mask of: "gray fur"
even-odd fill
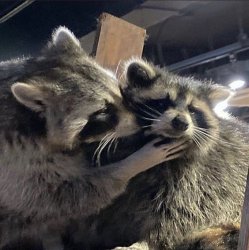
[[[186,117],[190,114],[185,105],[181,106],[183,95],[188,94],[203,102],[202,111],[206,117],[210,136],[201,138],[194,144],[193,135],[185,131],[180,135],[172,137],[180,136],[190,140],[189,148],[183,157],[160,165],[157,167],[140,174],[130,181],[125,193],[118,197],[114,203],[104,210],[88,224],[94,229],[88,239],[92,238],[92,245],[97,249],[103,249],[118,246],[128,246],[138,241],[147,241],[152,249],[175,249],[185,238],[190,237],[195,232],[214,226],[225,224],[240,222],[241,210],[244,195],[246,179],[249,163],[249,130],[248,125],[231,116],[219,117],[212,110],[214,104],[228,96],[221,86],[206,82],[201,82],[193,79],[173,75],[143,61],[135,61],[143,71],[149,71],[145,76],[154,76],[151,85],[146,80],[146,86],[132,83],[129,77],[125,79],[125,83],[122,85],[124,96],[128,104],[132,101],[142,102],[147,98],[161,98],[168,93],[175,97],[176,107],[172,109]],[[169,131],[175,132],[170,128],[168,132],[168,124],[153,133],[171,136]],[[120,152],[123,152],[123,156],[135,149],[126,145],[122,148],[120,143]],[[138,140],[143,141],[144,136],[140,136],[129,144],[133,145]],[[168,115],[167,111],[159,117],[161,121]],[[147,108],[147,112],[153,112]],[[158,121],[154,121],[155,126]]]
[[[0,100],[0,212],[1,217],[0,226],[1,230],[0,245],[2,246],[10,241],[24,237],[39,238],[44,234],[48,236],[51,232],[60,233],[65,223],[74,218],[83,218],[97,213],[125,189],[128,180],[135,175],[150,166],[134,167],[132,160],[110,165],[105,168],[91,168],[86,158],[87,156],[81,146],[83,142],[103,139],[109,133],[116,133],[118,137],[128,135],[138,129],[131,114],[124,108],[116,79],[110,73],[99,66],[94,60],[87,56],[80,46],[78,41],[70,31],[65,28],[61,27],[55,31],[52,40],[39,56],[35,58],[24,58],[0,63],[0,81],[1,85]],[[111,103],[116,109],[118,121],[105,132],[88,137],[81,134],[93,113],[106,107],[106,103]]]

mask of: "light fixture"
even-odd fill
[[[229,84],[229,87],[233,90],[235,90],[244,86],[245,85],[245,81],[240,79],[233,81]]]
[[[226,99],[225,101],[220,102],[213,108],[215,109],[213,109],[216,114],[220,114],[224,113],[224,110],[228,107],[228,103]]]
[[[217,104],[214,108],[215,113],[220,115],[225,113],[224,110],[228,107],[228,103],[226,99],[225,101],[223,101]],[[244,86],[246,82],[245,81],[241,79],[239,79],[232,81],[229,85],[229,86],[232,90],[236,90]]]

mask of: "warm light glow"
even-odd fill
[[[223,113],[224,109],[228,107],[228,105],[227,101],[223,101],[219,103],[215,106],[214,110],[215,112],[215,113],[219,114]]]
[[[245,81],[243,80],[237,79],[239,80],[236,80],[230,83],[229,86],[231,89],[235,90],[244,86],[245,85]]]

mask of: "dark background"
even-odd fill
[[[107,12],[147,29],[148,38],[145,44],[143,56],[154,63],[183,75],[193,75],[199,78],[206,78],[211,79],[221,84],[227,85],[232,81],[238,79],[244,79],[247,87],[249,80],[249,41],[247,36],[249,32],[249,1],[207,1],[203,1],[131,0],[52,1],[35,1],[29,0],[23,1],[19,0],[13,1],[0,1],[0,60],[7,60],[14,57],[19,57],[37,54],[50,38],[52,30],[60,25],[65,25],[74,32],[77,37],[81,39],[83,45],[90,54],[93,43],[93,38],[84,40],[96,29],[99,15],[103,12]],[[233,111],[243,119],[249,120],[248,108],[240,108]],[[9,18],[5,19],[11,12],[26,2],[26,7],[18,11]]]

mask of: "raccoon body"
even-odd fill
[[[118,197],[115,202],[105,209],[89,223],[99,237],[93,236],[96,249],[109,248],[116,246],[128,246],[138,241],[147,241],[151,249],[223,249],[219,248],[187,248],[188,243],[184,240],[189,239],[196,233],[217,226],[240,222],[241,210],[244,194],[248,168],[249,132],[248,125],[230,116],[219,116],[214,113],[213,108],[216,103],[229,97],[230,91],[221,86],[188,78],[177,76],[156,67],[141,60],[137,60],[128,64],[125,80],[121,87],[126,105],[136,114],[138,122],[145,132],[129,142],[131,146],[119,144],[120,157],[124,157],[135,150],[133,145],[142,146],[149,134],[174,140],[181,137],[189,141],[189,146],[183,157],[161,164],[154,168],[140,174],[131,180],[125,192]],[[114,156],[112,160],[117,160]]]
[[[194,232],[191,236],[184,239],[179,245],[175,246],[175,249],[180,250],[233,250],[237,249],[238,245],[239,231],[239,225],[235,225],[230,224],[226,225],[207,228],[198,232]]]
[[[65,28],[61,27],[54,32],[52,40],[39,57],[8,61],[0,63],[0,81],[1,85],[0,100],[0,224],[0,247],[9,242],[16,240],[41,238],[43,233],[47,240],[53,232],[60,234],[64,226],[70,219],[84,218],[97,213],[104,207],[111,203],[114,198],[124,190],[129,179],[165,159],[165,148],[149,144],[136,155],[132,155],[124,160],[103,168],[92,168],[87,159],[87,152],[83,150],[82,144],[88,142],[101,141],[100,148],[114,138],[130,135],[140,129],[137,124],[134,116],[123,104],[117,81],[110,73],[102,68],[92,59],[88,57],[82,49],[79,42],[70,31]],[[141,167],[137,163],[137,159],[148,156],[148,150],[153,153],[154,157],[150,157]]]

